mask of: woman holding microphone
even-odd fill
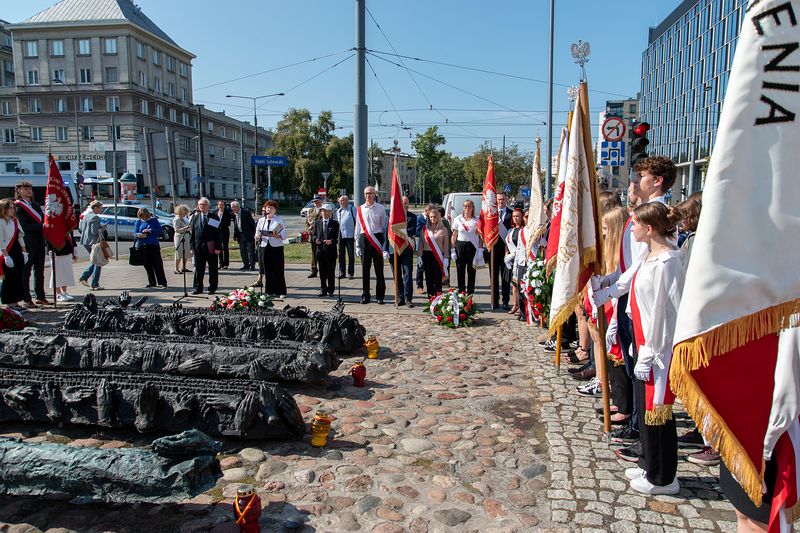
[[[287,293],[284,270],[284,239],[286,235],[285,225],[282,218],[277,215],[278,203],[273,200],[267,200],[263,206],[264,217],[259,220],[256,227],[255,240],[258,246],[259,268],[259,277],[254,287],[264,287],[264,292],[270,295],[284,298]]]

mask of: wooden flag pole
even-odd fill
[[[555,362],[557,374],[560,374],[561,354],[562,332],[563,326],[560,326],[557,331],[555,353]]]
[[[51,265],[51,271],[53,282],[53,307],[56,308],[57,306],[57,294],[58,288],[55,267],[56,269],[55,262],[55,251],[51,249],[50,253]]]
[[[605,311],[602,305],[598,310],[597,315],[598,317],[597,322],[600,350],[599,362],[596,354],[595,359],[595,365],[600,377],[602,392],[602,399],[604,426],[604,432],[607,436],[611,431],[610,410],[610,401],[608,371],[608,361],[605,337],[607,329]]]
[[[395,291],[395,308],[399,307],[399,302],[398,279],[398,257],[399,253],[395,248],[393,256],[393,260],[394,270],[393,268]]]
[[[494,244],[490,250],[490,306],[493,310],[496,308],[495,296],[495,268],[494,253],[495,255]]]

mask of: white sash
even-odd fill
[[[21,200],[16,200],[14,204],[21,207],[32,217],[40,224],[43,222],[42,216],[31,207],[28,203]]]
[[[362,229],[367,239],[379,255],[383,253],[383,250],[376,237],[369,226],[365,222],[365,218],[363,215],[362,209],[366,206],[360,206],[357,212]]]
[[[424,236],[429,246],[432,250],[442,272],[443,276],[446,276],[446,273],[444,265],[444,258],[438,244],[428,230],[427,226],[423,227]]]

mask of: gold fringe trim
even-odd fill
[[[800,519],[800,503],[798,503],[793,506],[794,507],[786,508],[785,512],[788,524],[791,524],[799,519]]]
[[[569,318],[571,314],[575,311],[575,307],[582,299],[582,292],[580,291],[570,298],[555,314],[552,309],[550,314],[549,333],[551,336],[557,332],[560,328]]]
[[[749,497],[757,507],[762,504],[762,485],[765,466],[762,458],[759,469],[752,463],[744,448],[719,414],[710,403],[689,371],[683,365],[676,365],[676,354],[673,353],[670,379],[671,389],[681,400],[686,411],[695,420],[699,430],[713,448],[717,450],[734,476],[739,482]]]
[[[675,346],[673,352],[673,361],[670,372],[670,382],[677,383],[677,377],[680,373],[693,371],[708,365],[711,357],[727,353],[748,343],[761,338],[769,334],[773,334],[789,327],[792,320],[791,316],[800,312],[800,298],[767,308],[746,316],[738,318],[691,339],[682,342]]]
[[[531,237],[531,242],[534,242],[542,237],[547,229],[547,226],[548,225],[544,224],[538,227],[534,233],[532,239]]]
[[[582,269],[596,262],[597,260],[597,246],[592,246],[582,251],[581,262]],[[579,289],[583,290],[583,286]]]
[[[550,276],[557,263],[557,252],[546,264],[546,276]]]
[[[652,426],[663,426],[667,421],[672,419],[673,413],[673,405],[654,405],[653,409],[645,412],[645,424]]]

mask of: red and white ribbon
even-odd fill
[[[429,246],[434,253],[434,256],[438,263],[444,277],[447,274],[444,265],[444,258],[442,253],[438,245],[426,226],[423,229],[423,234]]]
[[[372,246],[379,255],[383,253],[382,247],[378,241],[375,235],[372,231],[370,227],[366,223],[362,211],[366,206],[360,206],[357,212],[360,224],[365,235],[367,239]]]

